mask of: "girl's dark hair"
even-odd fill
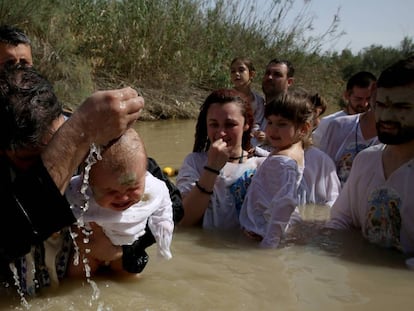
[[[313,106],[309,98],[309,96],[303,93],[288,90],[288,91],[271,101],[265,105],[265,113],[264,111],[265,119],[272,115],[278,115],[288,120],[292,121],[295,125],[296,128],[307,123],[311,124],[313,117]],[[310,135],[311,131],[309,131],[309,135],[303,138],[304,148],[310,145],[311,143]]]
[[[250,72],[251,71],[256,71],[252,60],[250,58],[244,57],[235,57],[231,62],[230,66],[237,61],[239,61],[246,65]]]
[[[245,95],[238,91],[233,89],[226,89],[218,89],[214,91],[208,96],[203,104],[200,108],[200,110],[196,125],[195,140],[193,148],[193,152],[200,152],[207,151],[211,145],[207,135],[207,112],[212,104],[216,104],[223,105],[229,103],[234,103],[240,107],[241,113],[245,119],[245,124],[249,125],[248,130],[244,131],[242,139],[242,148],[248,151],[251,147],[250,141],[251,137],[251,129],[253,125],[253,113],[249,102]]]

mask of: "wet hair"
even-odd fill
[[[14,26],[8,25],[1,25],[0,28],[0,42],[10,44],[16,46],[19,44],[25,44],[30,46],[31,42],[27,35],[20,29]]]
[[[377,82],[377,88],[390,88],[400,86],[405,86],[409,84],[414,83],[414,55],[407,58],[400,60],[382,71]]]
[[[366,88],[370,87],[370,86],[373,82],[377,81],[377,79],[373,73],[365,71],[360,71],[349,78],[347,82],[346,89],[349,93],[355,87]]]
[[[250,72],[255,71],[256,71],[252,60],[250,58],[244,57],[235,57],[231,62],[230,66],[234,64],[235,62],[239,61],[246,65]]]
[[[139,161],[143,161],[142,164],[145,172],[147,165],[147,155],[144,143],[135,129],[129,128],[121,137],[101,152],[102,159],[97,162],[96,164],[91,167],[91,173],[100,167],[115,172],[125,172],[130,167],[129,163]]]
[[[293,122],[296,128],[297,128],[307,123],[310,125],[310,129],[312,128],[311,124],[313,119],[313,106],[310,100],[308,95],[305,93],[294,91],[288,90],[288,91],[266,104],[264,113],[265,119],[272,115],[277,115],[282,117]],[[311,137],[310,139],[311,129],[309,132],[302,140],[304,147],[305,148],[311,144]]]
[[[193,148],[193,152],[200,152],[207,151],[210,146],[210,142],[207,136],[207,114],[209,109],[212,104],[224,105],[228,103],[234,103],[240,107],[241,113],[245,120],[245,124],[249,125],[248,130],[244,131],[242,139],[242,148],[248,151],[251,147],[250,141],[251,137],[250,135],[253,124],[253,113],[249,101],[243,93],[233,89],[219,89],[214,91],[208,96],[203,104],[200,108],[200,110],[196,125],[195,140]]]
[[[16,65],[18,66],[9,66],[0,72],[0,150],[15,150],[25,148],[35,148],[44,146],[43,138],[50,133],[50,128],[53,123],[62,113],[62,106],[55,94],[52,86],[46,78],[33,68],[24,66]]]
[[[270,61],[269,62],[267,66],[268,66],[271,64],[285,64],[287,67],[288,68],[287,75],[288,78],[292,78],[294,76],[295,70],[292,63],[290,61],[283,59],[279,59],[275,58]]]

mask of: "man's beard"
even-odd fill
[[[270,83],[266,84],[268,85],[262,85],[262,90],[266,98],[267,102],[269,102],[274,99],[275,99],[285,91],[279,89],[274,85]]]
[[[400,123],[396,122],[381,122],[391,124],[396,127],[397,133],[393,134],[392,134],[388,132],[381,132],[379,124],[381,123],[377,121],[376,126],[377,130],[377,134],[379,141],[385,144],[393,145],[397,145],[407,143],[414,140],[414,127],[402,127]]]
[[[362,113],[368,111],[370,107],[369,105],[367,106],[360,106],[358,105],[352,106],[352,104],[350,104],[350,108],[351,107],[353,111],[354,109],[355,114]]]

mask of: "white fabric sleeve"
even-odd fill
[[[297,182],[298,174],[296,163],[291,159],[286,162],[287,157],[277,156],[269,156],[263,163],[253,178],[241,210],[240,217],[240,222],[242,227],[264,237],[260,246],[273,248],[277,247],[292,213],[297,205]]]
[[[159,189],[158,196],[162,197],[161,202],[157,210],[155,210],[149,218],[148,224],[150,229],[154,236],[157,244],[158,255],[166,259],[171,259],[172,255],[170,250],[170,246],[172,241],[174,226],[172,211],[172,203],[169,194],[168,189],[163,182],[158,185]]]

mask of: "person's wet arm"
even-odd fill
[[[73,174],[73,173],[84,159],[92,143],[98,146],[105,146],[113,140],[121,136],[123,132],[137,120],[140,112],[144,105],[144,99],[137,95],[136,91],[131,88],[125,88],[120,90],[100,91],[95,93],[84,102],[62,126],[55,134],[47,147],[42,154],[42,159],[45,166],[58,188],[63,193]]]
[[[5,168],[2,181],[2,191],[7,199],[6,223],[0,232],[3,237],[0,242],[0,258],[9,261],[23,255],[29,250],[31,245],[44,240],[54,232],[74,222],[74,218],[68,203],[63,195],[65,189],[73,173],[84,158],[91,144],[104,145],[113,139],[118,137],[139,118],[139,113],[144,104],[143,98],[138,96],[136,92],[130,88],[118,90],[97,92],[85,101],[81,106],[53,137],[50,143],[45,149],[41,156],[42,160],[27,171],[16,177],[11,177],[7,164]]]

